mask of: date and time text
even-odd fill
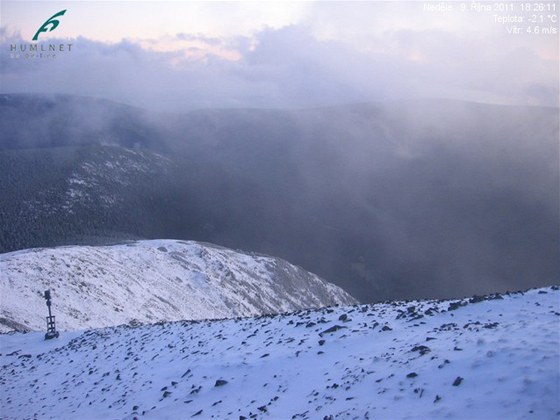
[[[483,1],[466,1],[462,2],[458,1],[427,1],[423,3],[423,11],[429,13],[439,13],[444,14],[454,12],[469,14],[478,14],[486,16],[493,23],[502,27],[504,31],[509,34],[516,35],[529,34],[538,36],[555,35],[559,35],[559,23],[560,3],[556,1],[526,2],[514,1],[491,2]]]

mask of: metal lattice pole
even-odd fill
[[[47,323],[47,331],[45,335],[45,340],[59,337],[59,332],[56,331],[55,318],[52,314],[51,309],[51,294],[49,289],[44,292],[44,298],[46,299],[46,303],[48,308],[48,315],[46,319]]]

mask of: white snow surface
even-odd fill
[[[137,326],[123,326],[62,334],[60,338],[44,342],[42,332],[1,334],[0,402],[2,419],[40,418],[45,419],[237,419],[248,418],[271,419],[375,419],[554,419],[560,415],[560,366],[559,347],[560,293],[557,285],[552,287],[470,300],[402,302],[318,309],[274,316],[213,321],[186,321]]]
[[[51,289],[53,313],[59,330],[70,330],[120,325],[135,320],[145,324],[163,321],[232,318],[276,313],[358,302],[340,288],[323,280],[317,276],[278,258],[236,251],[204,243],[169,240],[150,240],[110,246],[74,246],[30,249],[0,255],[0,332],[15,330],[43,330],[46,325],[47,308],[43,296],[44,290]]]

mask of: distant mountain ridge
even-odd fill
[[[138,108],[101,99],[68,95],[0,94],[0,126],[4,132],[0,143],[0,150],[46,148],[76,146],[117,145],[127,148],[141,147],[162,151],[161,131],[150,119],[151,113]]]
[[[0,307],[0,332],[14,329],[41,330],[45,328],[46,305],[42,295],[45,289],[50,289],[53,297],[53,310],[59,328],[63,330],[106,327],[132,322],[152,323],[161,321],[210,319],[243,317],[290,312],[295,310],[358,303],[355,299],[338,287],[326,282],[317,276],[278,258],[235,251],[210,244],[169,240],[152,240],[109,246],[78,246],[32,249],[0,255],[0,293],[2,300]]]

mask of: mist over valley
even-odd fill
[[[548,107],[499,106],[448,100],[393,101],[301,109],[209,109],[176,114],[155,112],[103,100],[77,96],[16,94],[0,97],[0,161],[2,205],[0,251],[73,244],[110,244],[126,240],[167,238],[202,241],[281,257],[338,285],[364,303],[393,299],[442,298],[528,288],[555,283],[559,277],[558,108]]]

